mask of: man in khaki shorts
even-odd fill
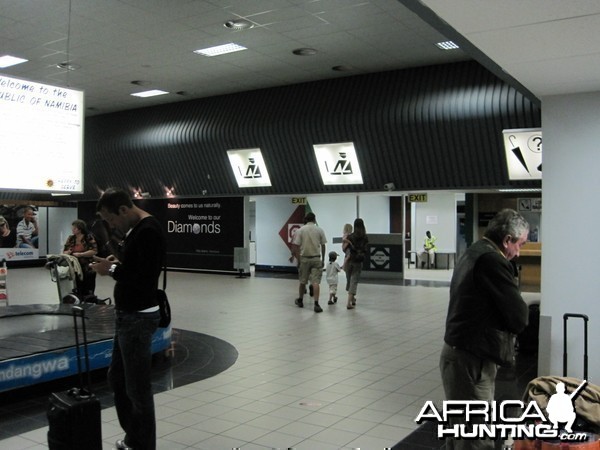
[[[314,311],[318,313],[323,311],[319,304],[320,284],[322,277],[324,265],[327,240],[324,231],[316,225],[316,218],[314,213],[310,212],[305,217],[305,225],[296,231],[293,242],[292,253],[298,262],[299,280],[299,297],[295,300],[295,304],[302,309],[303,305],[303,299],[306,287],[309,281],[313,289]]]

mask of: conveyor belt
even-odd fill
[[[71,310],[73,305],[59,304],[55,305],[36,304],[32,305],[18,305],[5,307],[0,309],[0,361],[26,356],[38,353],[58,350],[74,346],[75,340]],[[114,330],[114,305],[83,304],[87,320],[86,322],[87,340],[91,343],[112,338]]]
[[[33,304],[10,306],[0,308],[0,392],[1,392],[77,374],[77,353],[75,349],[74,323],[72,313],[72,304]],[[93,370],[106,367],[110,364],[114,330],[114,305],[97,305],[91,303],[80,305],[85,310],[87,339],[88,344],[90,367]],[[165,329],[160,328],[154,333],[152,341],[152,352],[157,353],[171,346],[171,327]],[[79,342],[83,341],[82,330],[79,326]]]

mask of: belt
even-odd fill
[[[302,257],[307,258],[318,258],[321,256],[319,255],[312,255],[310,256],[306,255],[302,255]]]

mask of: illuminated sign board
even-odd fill
[[[271,186],[271,182],[269,176],[266,166],[264,162],[260,148],[248,149],[228,150],[227,152],[233,173],[240,188],[255,187],[267,187]]]
[[[0,147],[2,151],[2,175],[0,179],[0,190],[21,190],[33,192],[76,193],[83,193],[83,147],[84,95],[82,91],[4,76],[0,73]]]
[[[542,178],[542,129],[510,129],[503,131],[505,149],[509,178],[511,180],[529,180]]]
[[[324,184],[329,185],[363,184],[362,176],[353,142],[313,145],[321,176]]]

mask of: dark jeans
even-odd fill
[[[114,392],[115,405],[120,425],[125,432],[125,443],[136,450],[156,450],[156,428],[154,402],[151,381],[151,367],[152,363],[151,344],[153,334],[157,328],[159,317],[159,312],[145,313],[129,313],[116,311],[115,332],[111,365],[108,372],[108,381]]]
[[[96,282],[96,272],[89,270],[87,271],[83,271],[83,279],[76,278],[76,285],[77,293],[80,297],[81,301],[87,294],[94,294],[95,290]]]

